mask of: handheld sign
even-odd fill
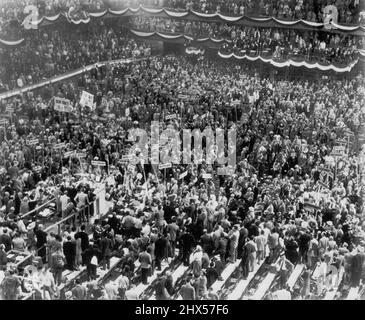
[[[188,171],[185,171],[185,172],[179,175],[179,180],[183,179],[184,178],[188,175]]]
[[[159,166],[159,170],[168,169],[166,168],[171,168],[172,166],[172,164],[170,163],[166,163],[168,164],[160,164]]]
[[[176,114],[170,114],[172,115],[167,115],[165,118],[165,120],[175,119],[176,118]]]
[[[93,103],[94,99],[94,95],[91,94],[85,91],[83,91],[80,100],[80,105],[84,107],[87,106],[91,108],[92,109],[94,108],[94,104]]]
[[[63,156],[64,158],[68,158],[74,155],[75,153],[75,151],[67,151],[69,152],[65,152]]]
[[[6,126],[4,125],[8,124],[8,119],[1,119],[0,121],[0,125]]]
[[[211,179],[212,178],[212,174],[204,174],[202,175],[203,179]]]
[[[63,98],[55,97],[54,100],[54,110],[56,111],[69,113],[73,111],[72,108],[70,100]]]
[[[6,107],[6,108],[5,112],[10,113],[14,113],[14,108],[12,107]]]
[[[85,158],[86,157],[86,153],[76,153],[76,157],[81,158]]]
[[[130,154],[126,155],[123,155],[122,158],[123,161],[130,161],[132,159],[132,155]]]
[[[94,166],[106,166],[106,162],[104,161],[91,161],[91,164]]]
[[[27,141],[27,145],[32,146],[30,145],[35,145],[39,143],[39,139],[32,139]]]
[[[346,154],[346,150],[345,146],[334,146],[332,150],[333,153],[338,154],[342,154],[342,155]]]
[[[42,169],[42,167],[41,166],[37,166],[32,169],[36,172],[40,172]]]
[[[53,147],[53,149],[57,150],[58,149],[64,148],[65,147],[65,143],[63,142],[61,143],[55,144]]]
[[[131,164],[129,164],[127,168],[128,168],[129,171],[134,171],[135,170],[135,166]]]

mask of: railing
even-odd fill
[[[32,214],[45,207],[57,199],[54,197],[52,198],[43,204],[39,206],[38,206],[32,210],[27,213],[20,216],[21,220],[22,219]]]
[[[0,94],[0,100],[10,98],[17,95],[39,88],[47,85],[52,84],[80,75],[93,69],[98,68],[104,66],[108,64],[129,63],[140,61],[149,58],[145,57],[143,58],[136,58],[120,59],[100,62],[96,63],[80,68],[75,71],[69,72],[65,74],[56,76],[50,79],[45,80],[33,85],[25,86],[24,88],[13,90]]]

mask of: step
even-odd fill
[[[346,299],[347,300],[357,300],[358,297],[359,287],[352,287],[349,291],[348,295]]]
[[[122,259],[115,257],[111,257],[110,262],[110,269],[102,270],[104,269],[98,268],[97,273],[100,277],[98,278],[98,282],[102,281],[104,277],[112,271],[120,261]]]
[[[260,264],[256,264],[253,271],[249,273],[247,279],[243,279],[239,281],[236,285],[235,289],[228,295],[227,300],[240,300],[240,299],[245,291],[249,285],[251,281],[255,276],[262,265],[263,265],[264,261],[263,260]]]
[[[148,278],[148,284],[146,285],[142,283],[141,283],[134,288],[135,294],[139,297],[143,294],[146,289],[151,285],[151,283],[155,281],[159,275],[165,271],[169,266],[169,263],[165,262],[164,261],[161,265],[161,271],[155,271],[153,275],[152,276]]]
[[[327,291],[327,292],[323,300],[334,300],[334,298],[335,298],[339,287],[342,281],[344,274],[344,268],[341,268],[339,272],[339,274],[337,282],[338,285],[331,291]]]
[[[229,278],[239,265],[241,261],[241,258],[234,263],[230,263],[226,266],[221,275],[222,279],[222,280],[216,280],[212,286],[212,292],[214,293],[218,293],[218,291],[222,288]]]
[[[297,265],[296,265],[287,282],[287,284],[291,290],[294,286],[302,272],[304,268],[304,264],[299,264]]]
[[[270,273],[272,272],[268,273],[264,279],[259,285],[258,289],[256,291],[253,296],[249,297],[249,300],[262,300],[265,295],[274,281],[276,276],[276,273]]]
[[[172,273],[173,283],[174,287],[178,279],[184,275],[184,274],[189,268],[188,266],[181,265]],[[156,294],[152,294],[152,296],[148,299],[151,300],[156,300],[155,295]]]

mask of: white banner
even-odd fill
[[[63,98],[55,97],[54,100],[54,110],[56,111],[69,113],[73,112],[73,107],[72,109],[71,101],[67,99]]]
[[[80,100],[80,105],[84,107],[87,106],[93,109],[94,95],[91,94],[86,91],[83,91]]]

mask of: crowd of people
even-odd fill
[[[281,0],[277,1],[267,0],[254,1],[250,0],[214,1],[198,0],[130,0],[126,1],[104,0],[47,0],[37,1],[30,0],[24,1],[7,0],[1,2],[0,23],[0,34],[8,38],[15,38],[19,33],[25,18],[30,14],[36,14],[35,20],[38,20],[45,16],[51,17],[61,13],[72,19],[78,19],[87,18],[89,12],[99,12],[109,9],[118,10],[130,7],[135,8],[141,5],[147,7],[168,8],[174,10],[193,10],[205,13],[220,13],[232,16],[243,15],[250,17],[273,17],[286,20],[299,20],[301,19],[314,22],[325,22],[327,13],[325,7],[331,5],[336,7],[338,12],[337,19],[338,23],[353,24],[362,24],[365,22],[364,5],[361,1],[357,0],[335,1],[337,0],[322,0],[318,1],[306,0]],[[37,9],[36,13],[26,11],[25,8],[31,5]]]
[[[65,294],[65,299],[138,299],[134,292],[139,281],[147,285],[149,276],[162,269],[165,264],[181,263],[189,267],[188,277],[176,285],[168,271],[153,284],[156,299],[172,299],[180,295],[185,299],[218,299],[211,287],[227,264],[240,260],[241,277],[247,277],[259,261],[277,265],[283,290],[290,269],[282,266],[301,262],[306,265],[306,274],[317,268],[316,279],[307,278],[300,296],[304,299],[314,296],[321,297],[325,291],[337,286],[339,270],[345,269],[344,284],[358,288],[364,276],[364,240],[365,234],[362,167],[356,142],[364,122],[364,78],[360,75],[350,80],[291,81],[257,75],[252,68],[230,62],[167,55],[147,58],[131,64],[105,65],[73,79],[53,84],[2,102],[2,110],[11,105],[14,109],[12,117],[1,132],[1,200],[0,260],[3,271],[0,287],[4,299],[16,299],[29,290],[42,299],[62,298],[62,269],[74,270],[84,264],[87,274],[86,284],[78,279]],[[149,129],[152,120],[160,121],[161,128],[188,129],[235,129],[237,133],[237,164],[232,175],[219,176],[217,163],[175,164],[161,171],[146,162],[131,166],[123,157],[131,147],[128,130],[134,128]],[[44,231],[44,227],[33,217],[25,222],[21,215],[43,203],[44,193],[51,193],[56,199],[58,215],[65,217],[93,202],[93,189],[77,182],[80,174],[97,176],[106,183],[106,199],[113,203],[106,219],[97,219],[89,226],[88,217],[81,214],[58,234]],[[38,251],[34,255],[40,257],[33,272],[23,272],[7,261],[9,250]],[[112,255],[121,258],[121,274],[116,280],[100,284],[97,268],[109,268]],[[53,153],[51,145],[64,142],[65,150],[84,154],[84,159],[66,159]],[[54,96],[72,101],[73,110],[70,114],[54,111]],[[112,36],[107,36],[104,44],[89,41],[90,47],[99,45],[98,55],[113,50]],[[82,89],[94,95],[95,104],[91,108],[78,104]],[[338,161],[331,155],[332,147],[345,140],[346,151]],[[91,161],[105,161],[105,167],[94,167]],[[40,139],[36,146],[28,146],[31,139]],[[317,284],[314,292],[309,284],[312,280]],[[160,145],[160,151],[165,153],[168,147]],[[210,173],[212,178],[207,180],[204,175]]]
[[[308,60],[316,60],[329,63],[336,62],[345,64],[354,61],[357,56],[357,49],[363,49],[365,44],[363,38],[359,37],[329,33],[317,32],[304,32],[299,30],[287,29],[261,28],[256,28],[225,24],[223,23],[209,23],[197,21],[182,20],[165,18],[139,16],[130,19],[131,28],[136,30],[174,33],[178,33],[192,36],[196,39],[203,39],[207,37],[231,41],[231,43],[224,45],[223,50],[229,50],[238,53],[261,54],[273,56],[276,58],[286,59],[290,56],[301,56]]]
[[[144,54],[145,49],[150,52],[149,46],[138,46],[134,40],[130,38],[125,28],[115,26],[112,28],[105,25],[102,21],[91,24],[74,29],[66,25],[64,29],[60,28],[44,31],[32,33],[26,39],[26,43],[16,48],[10,47],[0,47],[0,59],[2,62],[0,70],[0,91],[6,91],[17,88],[23,87],[57,75],[61,75],[67,72],[95,63],[112,60],[139,56]]]

